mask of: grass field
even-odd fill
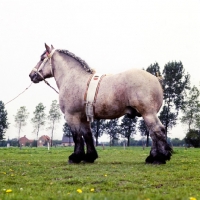
[[[68,157],[73,151],[73,147],[60,147],[58,148],[53,148],[49,151],[45,148],[24,148],[21,150],[17,148],[0,148],[0,200],[7,199],[12,199],[16,200],[29,199],[33,200],[56,199],[62,200],[67,199],[80,200],[78,199],[91,200],[124,200],[128,199],[135,200],[145,200],[168,199],[173,200],[177,199],[190,200],[200,199],[200,168],[199,164],[200,158],[200,149],[191,148],[186,150],[183,148],[175,148],[172,160],[165,165],[147,165],[143,162],[149,153],[149,147],[144,150],[140,147],[132,147],[124,149],[121,147],[106,147],[104,151],[100,146],[97,149],[99,157],[94,164],[67,164]]]

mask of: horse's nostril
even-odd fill
[[[32,74],[34,75],[30,74],[29,76],[31,80],[32,80],[37,77],[37,73]]]
[[[37,73],[34,73],[32,77],[32,79],[36,78],[37,77]]]

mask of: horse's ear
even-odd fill
[[[47,53],[51,53],[51,50],[49,46],[45,43],[45,46]]]
[[[54,49],[53,45],[51,45],[51,49]]]

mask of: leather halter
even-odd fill
[[[50,54],[46,53],[47,56],[42,62],[38,69],[35,67],[34,67],[32,71],[33,71],[41,77],[47,85],[53,89],[59,94],[57,90],[50,85],[45,79],[43,75],[39,72],[43,67],[48,60],[49,60],[50,66],[50,68],[52,76],[54,76],[52,66],[51,59],[53,55],[56,50],[57,49],[53,49]]]
[[[45,80],[45,79],[41,73],[39,72],[43,67],[48,60],[50,61],[50,68],[52,76],[53,76],[53,71],[52,66],[51,59],[56,49],[53,49],[50,54],[46,54],[47,56],[43,61],[37,70],[36,66],[35,68],[34,66],[33,71],[40,75],[43,80]]]

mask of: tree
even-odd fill
[[[70,126],[65,122],[65,124],[63,126],[63,135],[69,138],[69,144],[70,142],[70,138],[74,138],[73,137]],[[70,143],[70,145],[71,145],[71,144]]]
[[[9,140],[10,146],[16,146],[17,147],[19,143],[18,142],[18,138],[14,138]]]
[[[0,141],[4,139],[5,133],[9,126],[8,120],[7,117],[7,110],[6,112],[4,104],[1,100],[0,103]]]
[[[72,134],[70,126],[65,122],[65,124],[63,126],[63,131],[64,135],[68,137],[72,137]]]
[[[190,145],[189,146],[191,145],[195,147],[200,147],[200,132],[198,130],[190,129],[190,130],[186,135],[185,140],[186,144]]]
[[[132,118],[127,117],[127,115],[124,115],[121,122],[120,127],[121,125],[120,134],[125,138],[127,138],[127,146],[130,146],[130,139],[132,135],[133,137],[133,134],[136,134],[136,126],[137,118],[130,119]]]
[[[149,144],[149,132],[148,128],[147,128],[144,120],[142,118],[139,122],[138,128],[142,136],[146,136],[146,145],[148,148]]]
[[[28,117],[29,113],[28,113],[26,108],[25,106],[21,106],[17,111],[17,114],[13,117],[15,117],[15,123],[17,124],[15,124],[18,129],[18,145],[21,145],[19,144],[20,134],[22,127],[26,125],[26,121]]]
[[[189,95],[188,95],[186,100],[182,108],[183,112],[183,115],[180,122],[188,124],[188,131],[190,131],[192,124],[193,126],[197,125],[198,122],[197,121],[199,117],[200,108],[200,104],[199,99],[200,93],[197,87],[195,86],[194,85],[190,91],[189,90]]]
[[[115,119],[107,120],[105,124],[105,132],[109,135],[110,139],[110,146],[114,146],[114,141],[117,140],[118,140],[120,129],[119,125],[118,124],[118,118]]]
[[[190,77],[189,74],[185,74],[185,71],[181,62],[169,62],[164,66],[163,75],[163,84],[164,98],[163,96],[164,101],[164,105],[162,110],[160,114],[160,119],[163,124],[164,124],[166,132],[166,136],[167,138],[168,129],[173,127],[176,123],[179,111],[182,107],[184,102],[184,97],[186,89],[189,89],[189,81]]]
[[[98,120],[94,120],[91,124],[92,134],[93,132],[96,142],[96,146],[98,146],[98,138],[101,137],[104,131],[105,125],[105,120],[103,119],[96,119]]]
[[[160,68],[157,62],[155,63],[152,65],[152,64],[145,70],[148,72],[157,77],[161,77],[161,75]]]
[[[46,115],[44,111],[45,111],[45,106],[41,103],[39,103],[36,107],[34,113],[33,111],[34,116],[31,120],[32,124],[33,122],[34,132],[36,132],[37,139],[38,141],[38,136],[40,128],[45,125],[45,123]]]
[[[59,105],[58,103],[57,105],[57,100],[53,100],[51,105],[48,117],[49,123],[50,121],[50,127],[49,127],[51,130],[51,146],[53,146],[53,133],[55,128],[55,124],[60,121],[61,115]]]
[[[199,131],[200,129],[200,113],[199,112],[195,114],[195,123],[194,121],[195,125],[194,123],[195,129],[196,127]],[[200,110],[200,106],[198,103],[198,110]]]
[[[168,129],[170,129],[176,125],[177,118],[178,114],[175,110],[174,112],[173,109],[169,109],[171,108],[165,105],[162,108],[162,109],[159,116],[161,123],[164,125],[166,133],[166,137],[167,139],[167,135]]]
[[[185,141],[183,140],[178,139],[180,138],[172,138],[171,140],[171,144],[174,146],[183,146],[185,143]]]

